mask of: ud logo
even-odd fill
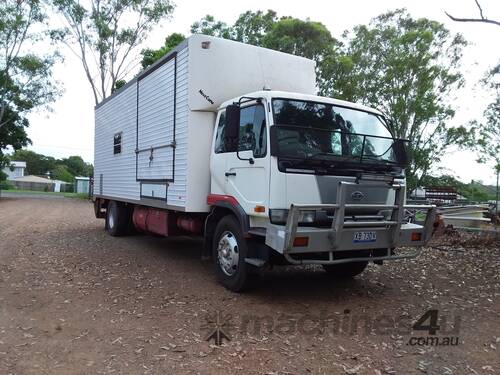
[[[364,198],[364,194],[362,192],[358,191],[354,191],[351,195],[352,200],[357,201],[359,201],[363,199]]]

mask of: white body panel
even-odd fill
[[[139,200],[140,187],[136,180],[136,156],[134,151],[136,147],[136,95],[137,91],[134,84],[126,88],[112,100],[97,108],[95,112],[95,125],[94,188],[94,195],[103,195],[119,199],[132,200]],[[113,154],[113,140],[114,134],[122,131],[122,149],[120,154]]]
[[[168,147],[174,140],[174,121],[175,59],[173,59],[138,82],[138,113],[137,146],[140,151],[153,147],[153,151],[141,151],[138,155],[138,171],[137,175],[139,179],[165,179],[170,180],[174,179],[173,160],[174,151],[172,147]]]
[[[287,91],[313,95],[317,93],[314,61],[300,57],[272,50],[223,39],[199,35],[194,35],[189,38],[190,53],[189,68],[191,73],[190,78],[189,103],[191,110],[216,111],[221,104],[226,101],[248,93],[265,89]],[[209,42],[208,49],[201,48],[202,42]]]
[[[207,197],[211,192],[210,158],[213,132],[217,109],[224,102],[232,98],[267,87],[279,90],[296,91],[312,95],[316,92],[315,81],[315,64],[311,60],[279,52],[222,39],[201,35],[193,35],[166,56],[97,106],[95,112],[95,151],[94,196],[120,200],[144,205],[193,212],[207,212],[209,208],[206,203]],[[113,136],[121,132],[121,153],[114,154]],[[252,199],[252,204],[263,201]]]

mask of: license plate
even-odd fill
[[[366,243],[375,242],[377,238],[377,233],[372,231],[365,231],[361,232],[355,232],[354,235],[353,242],[356,243]]]

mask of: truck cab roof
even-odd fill
[[[222,103],[218,110],[223,109],[229,105],[241,99],[239,98],[246,97],[264,98],[267,100],[271,100],[274,98],[282,98],[299,100],[332,104],[338,106],[345,107],[372,113],[378,115],[383,115],[382,111],[357,103],[349,102],[347,101],[320,96],[305,94],[294,92],[267,90],[261,90],[242,95],[226,101]]]

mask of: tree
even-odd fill
[[[93,174],[93,168],[91,164],[87,163],[79,156],[71,156],[62,160],[57,164],[63,165],[67,168],[68,172],[75,176],[89,176]]]
[[[345,45],[342,64],[332,71],[339,74],[340,78],[333,74],[325,86],[324,93],[347,100],[361,102],[372,107],[378,108],[392,119],[389,129],[395,137],[410,140],[409,149],[412,161],[407,171],[409,191],[416,187],[440,159],[447,147],[461,142],[471,134],[464,127],[450,128],[446,124],[454,115],[454,110],[451,104],[452,93],[463,85],[463,78],[459,70],[463,47],[467,44],[461,35],[453,35],[440,23],[426,19],[413,19],[405,10],[401,9],[378,16],[369,24],[356,26],[351,33],[345,35]]]
[[[478,162],[493,161],[497,178],[496,187],[496,201],[499,202],[500,156],[500,121],[499,117],[500,113],[500,82],[495,80],[496,76],[500,76],[500,63],[488,73],[486,79],[482,81],[496,91],[496,100],[488,106],[484,113],[486,119],[486,123],[479,127],[477,121],[473,121],[474,128],[477,142],[476,147],[481,153]],[[454,17],[445,12],[452,20],[459,22],[475,22],[486,23],[500,26],[500,21],[491,20],[486,17],[478,0],[475,0],[476,6],[478,7],[480,18],[460,18]],[[498,215],[499,206],[497,202],[496,207],[496,215]]]
[[[51,69],[57,56],[54,52],[43,55],[37,55],[27,51],[46,35],[39,30],[47,27],[47,18],[44,9],[39,0],[3,0],[0,4],[0,169],[9,162],[3,150],[8,147],[16,149],[25,146],[30,142],[25,131],[30,122],[24,117],[26,113],[38,107],[46,106],[56,98],[59,92],[51,77]]]
[[[51,0],[57,11],[63,16],[67,27],[52,33],[52,36],[69,47],[72,52],[80,59],[85,73],[92,90],[96,104],[106,98],[117,86],[117,82],[125,79],[132,70],[136,68],[138,62],[134,53],[147,36],[150,30],[162,20],[169,17],[173,13],[174,5],[170,0],[89,0],[84,6],[77,0]]]
[[[231,28],[225,23],[221,21],[215,21],[214,17],[210,15],[207,15],[199,21],[193,23],[191,27],[191,34],[202,34],[219,37],[227,39],[232,39],[232,32]]]
[[[6,125],[0,127],[0,171],[10,163],[10,158],[3,153],[3,150],[10,146],[15,150],[19,149],[28,145],[30,141],[26,133],[25,129],[28,125],[28,120],[22,117],[8,106],[7,105],[4,109],[3,117]],[[0,181],[3,181],[7,176],[0,172]]]
[[[178,33],[174,33],[170,35],[165,39],[164,45],[157,50],[151,49],[144,49],[141,51],[142,59],[141,64],[143,69],[144,69],[151,65],[156,61],[167,54],[185,39],[185,35]]]
[[[478,0],[475,0],[475,2],[479,12],[479,18],[463,18],[455,17],[446,12],[445,13],[448,17],[454,21],[461,22],[477,22],[481,23],[492,24],[498,26],[500,26],[500,21],[493,20],[488,18],[484,15],[484,12]]]
[[[59,164],[52,170],[51,175],[52,179],[57,180],[59,180],[71,183],[75,181],[74,180],[75,175],[71,173],[65,165],[61,164]]]
[[[499,187],[500,165],[500,90],[498,90],[496,100],[487,107],[484,113],[485,122],[479,123],[477,120],[472,122],[476,137],[476,148],[480,153],[478,161],[482,163],[489,162],[493,164],[496,174],[497,179],[496,186],[496,201],[499,201]],[[498,216],[498,208],[496,207]]]
[[[259,10],[255,12],[247,11],[239,16],[232,28],[232,38],[238,41],[252,45],[263,46],[265,45],[264,39],[278,21],[277,13],[273,10],[269,10],[265,13]]]
[[[484,113],[485,121],[481,123],[474,121],[474,128],[477,133],[477,142],[478,148],[481,153],[479,159],[480,162],[492,161],[497,169],[500,164],[500,95],[498,95],[493,103],[488,105]]]
[[[12,154],[11,159],[17,161],[22,161],[26,162],[26,175],[45,175],[56,167],[56,160],[52,157],[48,157],[44,155],[39,154],[29,150],[21,149]]]
[[[80,156],[69,156],[68,158],[56,159],[52,157],[39,154],[30,150],[22,149],[13,153],[10,157],[13,160],[26,162],[26,174],[43,176],[49,174],[51,178],[61,180],[68,182],[72,182],[75,176],[93,176],[93,165],[84,161]]]

